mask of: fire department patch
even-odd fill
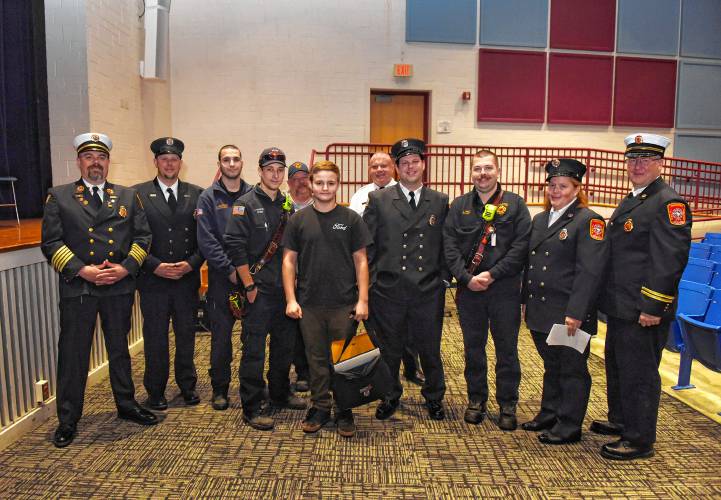
[[[496,213],[500,216],[504,215],[506,213],[508,206],[508,204],[506,203],[501,203],[498,207]]]
[[[559,240],[564,241],[562,240],[566,240],[568,236],[568,232],[567,228],[563,228],[559,233]]]
[[[626,220],[623,226],[625,232],[630,232],[634,229],[633,220],[630,218]]]
[[[123,218],[125,218],[127,215],[127,210],[125,206],[121,205],[118,211],[118,214]]]
[[[437,220],[437,218],[435,214],[431,214],[431,215],[429,218],[428,222],[430,226],[434,226],[436,224]]]
[[[106,188],[106,191],[109,195],[113,195],[114,194],[114,190],[111,188]]]
[[[686,208],[684,204],[679,202],[675,202],[667,204],[667,209],[669,220],[672,225],[685,225],[686,221]]]
[[[604,240],[605,226],[602,220],[596,219],[591,219],[590,222],[589,233],[590,231],[590,237],[595,240]]]
[[[463,215],[469,215],[471,214],[471,210],[463,210]]]
[[[222,202],[218,204],[216,208],[219,209],[227,209],[229,207],[227,203],[223,202]]]
[[[244,216],[245,214],[245,206],[239,205],[234,205],[232,209],[232,215],[237,216]]]

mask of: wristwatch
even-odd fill
[[[249,292],[251,292],[256,289],[256,285],[255,283],[251,283],[251,284],[245,287],[244,289],[246,293]]]

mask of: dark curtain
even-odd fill
[[[52,183],[52,173],[50,152],[44,6],[44,0],[0,0],[0,177],[10,176],[19,178],[15,185],[20,218],[41,217],[45,193]],[[0,197],[5,203],[11,195],[10,186],[0,182]],[[15,218],[13,208],[0,208],[0,219]]]

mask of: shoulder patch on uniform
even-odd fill
[[[599,240],[599,241],[604,239],[605,229],[605,225],[603,221],[599,219],[591,219],[589,225],[589,229],[590,237],[595,240]]]
[[[685,225],[686,221],[686,207],[683,203],[677,202],[667,203],[667,210],[669,221],[673,225]]]
[[[235,216],[244,216],[245,214],[245,206],[241,205],[234,205],[232,209],[232,215]]]

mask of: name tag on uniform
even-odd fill
[[[490,242],[492,247],[495,247],[496,245],[496,234],[495,232],[491,234],[491,242]]]

